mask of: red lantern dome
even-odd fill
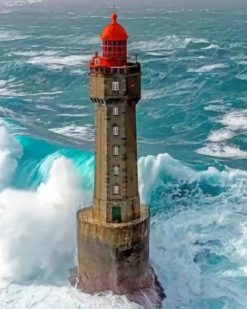
[[[116,13],[113,13],[112,16],[112,22],[107,26],[105,28],[102,33],[101,37],[102,41],[127,41],[128,37],[128,35],[124,27],[117,23],[117,19],[118,17]]]
[[[119,67],[127,65],[127,45],[128,35],[124,27],[120,25],[117,21],[118,17],[116,13],[112,13],[112,20],[110,24],[105,27],[101,35],[102,45],[102,53],[99,57],[99,55],[94,56],[90,65],[92,67]]]

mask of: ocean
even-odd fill
[[[138,129],[139,184],[141,199],[150,205],[152,215],[150,256],[151,264],[155,269],[167,295],[164,308],[171,309],[238,309],[247,308],[247,98],[247,42],[246,38],[247,10],[216,11],[212,10],[173,10],[154,8],[133,10],[120,8],[119,19],[129,32],[129,56],[137,54],[143,70],[142,100],[138,105],[137,113]],[[88,84],[87,63],[93,53],[100,48],[99,34],[108,21],[111,12],[109,8],[73,9],[56,8],[48,9],[25,6],[8,6],[0,10],[0,309],[22,309],[139,308],[124,297],[115,296],[110,293],[92,296],[79,292],[70,286],[67,279],[70,270],[76,263],[75,213],[78,208],[90,205],[93,186],[94,156],[94,107],[88,97]]]

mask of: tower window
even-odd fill
[[[114,136],[118,136],[119,134],[119,127],[115,125],[114,127],[113,125],[113,134]]]
[[[114,116],[118,116],[119,114],[119,108],[117,107],[113,107],[113,114]]]
[[[119,82],[113,82],[112,85],[112,90],[115,91],[119,91]]]
[[[118,176],[120,172],[120,167],[118,165],[114,165],[116,166],[113,166],[113,174],[116,176]]]
[[[119,185],[114,185],[113,188],[113,194],[115,195],[119,195],[120,191],[120,189]]]
[[[95,65],[100,65],[100,59],[99,58],[95,58]]]
[[[113,149],[113,154],[114,156],[118,156],[119,154],[119,146],[114,146]]]

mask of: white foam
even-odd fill
[[[185,167],[178,161],[174,159],[168,154],[161,154],[157,156],[150,155],[145,157],[141,157],[138,162],[139,178],[139,186],[140,196],[143,203],[149,203],[151,189],[152,191],[157,183],[158,185],[162,179],[164,174],[172,175],[178,181],[181,179],[194,179],[195,173],[189,168]]]
[[[81,293],[69,286],[67,279],[70,268],[74,265],[76,253],[76,234],[75,212],[84,201],[88,204],[84,194],[80,187],[78,177],[70,161],[62,157],[56,157],[52,164],[47,182],[43,183],[34,191],[23,191],[6,188],[0,192],[0,307],[5,309],[60,308],[82,309],[99,308],[139,308],[139,306],[131,303],[124,297],[114,296],[110,293],[92,296]],[[8,157],[20,155],[20,146],[1,126],[0,135],[0,152],[4,151]],[[17,164],[12,160],[0,161],[1,180],[5,183],[13,172],[13,167]],[[4,173],[5,169],[9,173]]]
[[[233,131],[246,130],[247,130],[247,109],[243,109],[245,110],[239,110],[231,112],[223,116],[222,119],[219,120],[220,123],[224,125],[228,128]]]
[[[229,169],[221,172],[214,168],[198,173],[166,154],[141,158],[138,163],[140,171],[139,176],[141,196],[142,201],[150,202],[150,194],[159,186],[168,186],[173,183],[172,189],[159,194],[161,209],[165,209],[170,200],[175,210],[163,212],[151,220],[151,260],[164,286],[168,297],[165,303],[166,308],[186,308],[195,307],[201,299],[227,299],[243,309],[247,301],[245,287],[236,281],[229,280],[232,270],[239,271],[246,267],[246,221],[245,217],[247,200],[246,191],[247,172]],[[90,296],[79,292],[69,286],[66,280],[68,270],[73,264],[75,253],[75,213],[77,206],[86,198],[80,188],[78,178],[70,161],[56,156],[46,183],[42,183],[36,191],[19,191],[5,188],[0,194],[0,307],[7,309],[54,309],[125,308],[139,308],[127,301],[125,297],[118,297],[110,294]],[[202,188],[195,186],[194,190],[179,190],[179,183],[191,184],[203,181],[212,186],[221,186],[226,190],[219,195],[203,194]],[[217,265],[217,271],[212,263],[206,261],[207,257],[200,252],[207,248],[210,254],[216,254],[220,257],[224,256],[230,263],[223,262]],[[12,147],[8,137],[2,148],[9,151]],[[214,267],[213,271],[205,271],[205,266]],[[220,242],[220,246],[214,245],[214,241]],[[227,307],[234,308],[230,302]],[[17,280],[22,283],[10,283]],[[185,202],[190,207],[184,207]]]
[[[223,144],[219,144],[211,143],[207,145],[206,146],[199,149],[196,152],[200,154],[213,157],[222,158],[242,159],[246,159],[247,157],[247,151],[244,151],[235,146],[230,146]]]
[[[246,229],[247,175],[246,171],[228,169],[221,172],[212,167],[202,172],[196,172],[184,166],[179,162],[164,154],[157,157],[151,156],[141,159],[141,168],[145,168],[145,173],[141,170],[144,183],[140,184],[148,189],[141,192],[148,196],[144,201],[149,202],[151,190],[154,195],[155,187],[159,189],[159,206],[162,211],[151,221],[151,259],[164,285],[167,298],[165,302],[165,308],[214,308],[220,299],[224,299],[224,306],[230,308],[244,308],[247,301],[245,279],[241,276],[232,280],[230,275],[232,270],[243,273],[243,267],[246,267],[246,260],[247,256]],[[198,182],[208,186],[225,188],[219,195],[203,193],[203,186],[196,187],[186,190],[181,188],[178,183],[189,184]],[[170,189],[169,184],[175,180],[174,184]]]
[[[14,52],[13,54],[17,56],[30,57],[43,56],[53,56],[59,53],[58,52],[58,51],[51,50],[45,51],[37,51],[32,50],[28,51],[22,51]]]
[[[4,4],[5,6],[10,7],[20,7],[26,5],[30,5],[38,3],[40,3],[44,0],[17,0],[15,1],[6,1]]]
[[[34,65],[43,66],[53,70],[60,70],[64,68],[65,67],[74,67],[81,66],[88,62],[90,58],[90,56],[80,55],[71,55],[69,56],[36,56],[31,58],[27,60],[27,63]]]
[[[8,81],[2,80],[0,80],[0,88],[2,88],[6,86],[7,82]]]
[[[244,159],[247,157],[247,151],[241,150],[238,146],[230,145],[226,145],[226,141],[232,138],[239,132],[245,132],[247,129],[247,110],[237,110],[226,114],[217,121],[226,127],[212,132],[211,132],[207,139],[211,142],[204,147],[197,150],[197,152],[203,155],[221,158],[225,158]]]
[[[5,42],[19,40],[23,40],[29,38],[29,36],[27,35],[25,35],[17,31],[11,30],[13,31],[8,31],[0,30],[0,42]]]
[[[237,64],[240,65],[247,66],[247,59],[246,61],[244,60],[242,61],[237,61]]]
[[[6,276],[13,280],[27,280],[35,274],[43,280],[49,278],[55,274],[63,276],[62,273],[57,274],[58,269],[73,261],[75,246],[75,212],[82,200],[82,193],[79,187],[79,183],[70,161],[63,158],[59,158],[54,163],[50,172],[50,177],[47,183],[41,184],[36,192],[18,191],[11,189],[6,189],[0,193],[0,208],[2,211],[2,215],[0,219],[1,234],[0,239],[1,256],[0,260],[5,260],[6,269],[1,270],[0,277]]]
[[[236,78],[243,81],[247,81],[247,74],[240,74],[236,76]],[[247,61],[246,64],[247,66]]]
[[[137,43],[139,44],[131,44],[132,49],[133,48],[137,48],[143,51],[147,51],[148,52],[153,51],[168,50],[183,49],[185,48],[191,43],[197,44],[202,43],[207,43],[209,42],[205,39],[201,38],[187,38],[179,37],[175,35],[167,35],[167,36],[159,38],[160,39],[145,41],[141,41]]]
[[[49,96],[53,96],[59,94],[63,94],[63,91],[53,91],[49,92],[41,92],[30,94],[28,95],[31,96],[42,96],[40,95]]]
[[[222,112],[225,112],[226,110],[226,104],[224,104],[224,103],[220,101],[219,102],[215,101],[217,102],[208,102],[209,105],[205,106],[204,109],[206,111]]]
[[[24,96],[24,93],[20,92],[17,91],[16,88],[19,87],[19,84],[12,81],[14,81],[13,79],[8,81],[2,80],[0,80],[0,97],[9,97]]]
[[[231,139],[235,135],[234,132],[231,131],[226,129],[220,129],[218,130],[212,131],[208,137],[208,140],[211,142],[220,142]]]
[[[94,139],[94,131],[91,126],[91,125],[82,126],[70,125],[71,126],[67,126],[58,128],[54,128],[48,129],[51,131],[55,133],[63,135],[69,137],[71,137],[86,141],[93,141]]]
[[[152,90],[144,90],[143,93],[143,100],[150,100],[164,98],[164,97],[166,93],[164,89],[154,89]]]
[[[228,68],[228,65],[221,63],[217,64],[204,65],[196,69],[189,69],[188,72],[195,73],[205,73],[214,71],[218,69],[221,69]]]
[[[216,49],[220,49],[220,47],[216,44],[211,44],[208,46],[201,49],[203,50],[207,50]]]
[[[57,106],[61,107],[59,108],[66,109],[81,110],[86,108],[85,106],[81,105],[75,105],[71,104],[67,105],[61,105],[61,104]]]
[[[6,309],[58,309],[93,309],[97,308],[102,309],[140,309],[138,305],[131,303],[124,297],[116,296],[111,293],[91,296],[80,292],[70,287],[64,286],[37,285],[31,285],[23,286],[15,284],[6,287],[2,289],[2,298],[0,295],[0,304],[1,308]]]

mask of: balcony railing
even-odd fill
[[[88,73],[103,74],[105,75],[110,74],[128,74],[140,72],[140,64],[137,62],[129,62],[129,60],[126,66],[115,67],[90,67],[90,72]]]

